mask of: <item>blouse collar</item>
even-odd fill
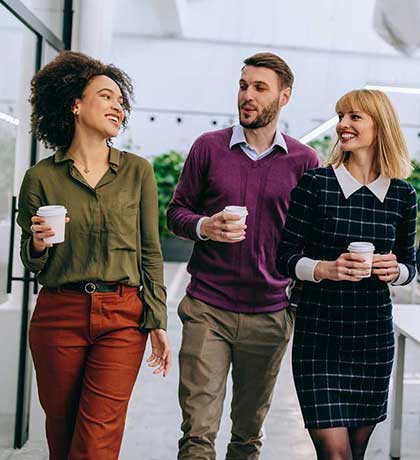
[[[362,184],[352,176],[345,166],[342,163],[338,168],[333,167],[334,173],[346,199],[348,199],[351,195],[364,186],[366,186],[382,203],[384,200],[390,185],[390,179],[380,175],[378,178],[368,184]]]

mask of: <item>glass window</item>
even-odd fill
[[[34,74],[36,63],[37,37],[0,4],[0,50],[3,68],[8,70],[0,73],[0,247],[0,351],[0,369],[4,370],[0,374],[0,458],[2,458],[1,447],[13,447],[15,421],[20,335],[22,316],[23,282],[14,282],[12,294],[6,294],[7,271],[10,242],[12,197],[16,196],[24,173],[30,164],[32,137],[30,133],[30,106],[28,101],[30,86],[30,80]],[[13,274],[18,277],[23,276],[23,268],[19,258],[19,242],[20,232],[15,228]]]
[[[45,43],[44,50],[43,60],[43,64],[41,65],[45,65],[53,60],[59,53],[57,50],[47,43]],[[50,149],[46,149],[42,143],[38,143],[38,160],[40,160],[46,158],[50,156],[54,153],[54,151]]]
[[[6,302],[7,298],[6,292],[7,280],[7,273],[11,224],[11,206],[14,186],[16,143],[18,120],[0,110],[0,143],[1,147],[0,152],[0,214],[0,304]]]
[[[23,4],[49,28],[58,38],[62,38],[63,23],[64,11],[64,0],[21,0]]]

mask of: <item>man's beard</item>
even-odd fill
[[[262,112],[257,116],[257,118],[253,121],[248,122],[240,117],[240,123],[244,128],[251,129],[256,129],[264,127],[274,120],[278,114],[279,108],[279,98],[276,98],[271,104],[263,108]]]

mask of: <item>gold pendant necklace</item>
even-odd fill
[[[88,165],[87,165],[78,158],[74,156],[72,156],[73,161],[76,165],[76,161],[82,168],[83,173],[88,174],[92,172],[92,169],[89,168]],[[96,168],[97,171],[100,168]]]
[[[73,156],[73,161],[76,161],[77,160],[83,168],[83,172],[86,174],[90,173],[91,171],[86,164],[85,164],[77,158],[74,158]]]

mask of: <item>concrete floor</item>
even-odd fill
[[[177,441],[180,436],[180,411],[178,407],[177,394],[178,369],[176,357],[180,345],[181,329],[176,313],[176,306],[184,291],[187,279],[183,265],[167,264],[165,268],[165,276],[169,296],[169,334],[175,358],[172,371],[166,379],[153,375],[147,366],[143,366],[133,392],[128,413],[120,460],[176,460]],[[315,460],[316,458],[311,442],[304,428],[292,380],[289,348],[285,356],[277,385],[271,410],[265,424],[265,438],[261,460]],[[402,460],[420,460],[420,349],[408,341],[406,353]],[[365,460],[384,460],[389,458],[389,420],[376,427]],[[48,460],[47,452],[44,443],[30,443],[19,451],[0,451],[0,460]],[[229,436],[229,403],[231,395],[230,389],[226,399],[225,408],[219,436],[217,440],[217,458],[223,460]],[[405,291],[398,292],[400,303],[407,302]]]

